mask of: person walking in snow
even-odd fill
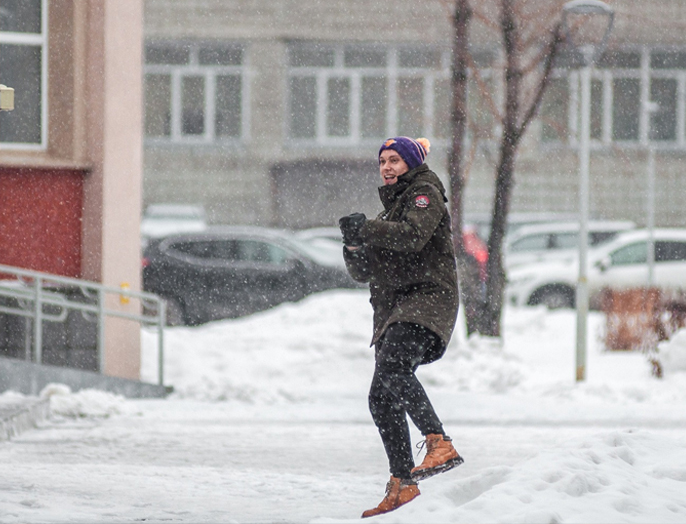
[[[376,219],[367,219],[363,213],[354,213],[340,219],[339,223],[343,236],[345,262],[350,275],[357,281],[369,283],[374,314],[374,330],[372,344],[375,348],[375,368],[369,395],[370,412],[380,434],[389,462],[391,477],[386,489],[386,496],[378,506],[363,513],[363,518],[391,511],[419,496],[418,481],[460,465],[464,461],[454,448],[415,373],[419,365],[431,363],[442,357],[454,329],[458,307],[458,289],[455,256],[445,190],[440,180],[424,162],[431,146],[426,138],[395,137],[387,140],[381,146],[378,156],[380,173],[383,184],[378,190],[384,210]],[[421,465],[414,467],[407,415],[424,436],[427,453]]]

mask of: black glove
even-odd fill
[[[344,245],[354,247],[362,245],[362,240],[359,236],[359,232],[366,221],[366,216],[362,213],[354,213],[339,219],[339,226],[342,232]]]

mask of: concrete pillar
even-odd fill
[[[83,278],[102,282],[106,285],[117,287],[125,283],[132,289],[140,289],[140,229],[142,165],[142,68],[143,12],[142,0],[89,0],[85,2],[75,2],[75,16],[87,29],[83,34],[75,33],[75,46],[81,50],[84,62],[77,65],[85,79],[82,99],[77,102],[77,115],[85,120],[87,132],[85,153],[93,168],[86,178],[84,190],[83,253]],[[140,371],[140,329],[137,323],[116,319],[107,319],[105,330],[105,373],[112,376],[137,379]],[[137,308],[138,304],[121,305],[115,297],[106,307],[111,308]]]

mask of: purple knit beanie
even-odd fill
[[[430,150],[430,143],[428,139],[424,138],[413,139],[409,137],[400,137],[390,138],[383,143],[378,154],[379,157],[384,150],[391,149],[397,152],[405,162],[411,170],[423,164],[427,155]]]

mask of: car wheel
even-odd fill
[[[177,326],[181,326],[186,325],[184,310],[180,303],[176,299],[168,298],[166,300],[167,304],[166,315],[166,325],[172,327]]]
[[[529,302],[530,305],[544,305],[549,309],[573,308],[575,300],[573,289],[563,286],[552,286],[550,287],[540,289],[534,292]]]

